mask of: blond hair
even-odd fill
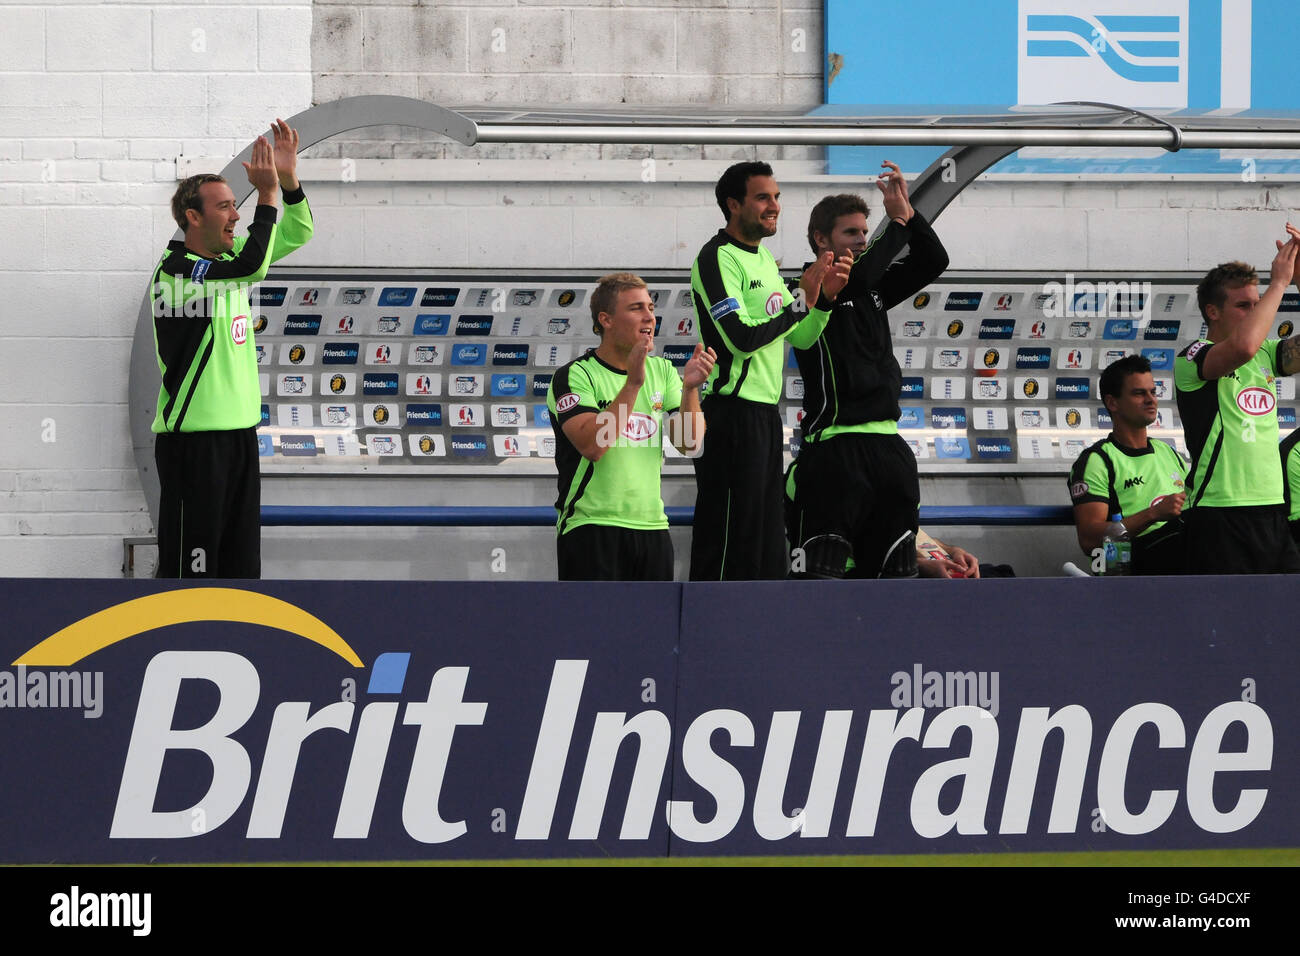
[[[619,295],[624,291],[631,289],[646,289],[647,285],[642,278],[632,272],[619,272],[606,275],[600,278],[590,300],[590,306],[594,333],[603,336],[603,329],[598,319],[601,313],[612,314],[617,304]]]

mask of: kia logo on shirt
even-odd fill
[[[1258,387],[1248,387],[1239,392],[1236,398],[1236,402],[1239,408],[1248,415],[1261,416],[1273,411],[1275,404],[1275,398],[1273,392],[1269,389]]]
[[[645,414],[634,412],[629,417],[624,429],[625,436],[634,441],[645,441],[651,438],[657,432],[658,426],[654,418]]]

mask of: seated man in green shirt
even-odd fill
[[[1260,295],[1256,270],[1242,262],[1223,263],[1208,273],[1197,287],[1198,304],[1207,325],[1207,336],[1184,349],[1174,361],[1178,406],[1192,458],[1185,515],[1188,569],[1196,572],[1229,573],[1300,572],[1300,551],[1290,537],[1285,510],[1276,400],[1276,376],[1300,372],[1300,339],[1267,339],[1283,295],[1295,272],[1300,230],[1288,222],[1288,242],[1277,241],[1266,292]]]
[[[1099,554],[1110,516],[1119,513],[1132,541],[1132,569],[1134,573],[1178,573],[1184,566],[1181,514],[1187,496],[1183,489],[1188,465],[1170,444],[1147,437],[1147,427],[1155,422],[1158,410],[1155,384],[1148,358],[1131,354],[1110,364],[1100,375],[1099,392],[1112,420],[1112,433],[1085,450],[1075,462],[1068,479],[1078,540],[1082,552],[1095,559]]]
[[[666,359],[653,355],[656,312],[644,281],[632,273],[616,273],[602,277],[590,300],[594,331],[602,338],[599,346],[559,369],[552,379],[547,399],[555,439],[558,479],[557,560],[560,580],[673,580],[673,551],[660,490],[664,430],[682,455],[698,455],[706,429],[698,392],[714,367],[715,353],[699,342],[681,377]]]

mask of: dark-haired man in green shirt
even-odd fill
[[[1147,437],[1147,428],[1155,422],[1158,410],[1155,384],[1149,360],[1139,355],[1129,355],[1109,365],[1100,375],[1099,392],[1112,421],[1112,433],[1085,450],[1075,462],[1068,478],[1078,542],[1084,553],[1096,559],[1111,515],[1119,514],[1132,542],[1132,569],[1134,573],[1177,573],[1184,569],[1184,550],[1180,517],[1186,498],[1184,487],[1188,464],[1168,443]]]
[[[851,258],[837,263],[829,251],[805,270],[795,295],[788,291],[772,255],[761,242],[776,233],[780,192],[768,163],[750,162],[730,166],[715,185],[715,197],[728,224],[703,246],[692,267],[692,291],[702,341],[719,356],[703,406],[711,437],[702,455],[694,460],[697,484],[690,576],[692,580],[784,579],[790,566],[784,538],[783,435],[777,403],[781,394],[784,341],[807,348],[825,327],[834,298],[847,281]]]

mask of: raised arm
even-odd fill
[[[263,136],[253,144],[250,161],[243,164],[250,183],[258,192],[258,204],[246,236],[234,238],[231,258],[209,258],[187,253],[182,249],[173,249],[160,262],[154,287],[155,309],[171,310],[198,300],[223,295],[230,283],[250,284],[261,280],[269,267],[271,250],[276,232],[277,212],[276,206],[277,182],[271,147]],[[196,314],[207,314],[201,310],[189,310]],[[234,199],[226,200],[233,205]]]
[[[297,154],[300,142],[299,133],[278,117],[272,125],[274,162],[285,205],[284,219],[276,231],[271,257],[272,262],[278,261],[306,243],[313,235],[314,224],[311,212],[296,172]]]
[[[1195,361],[1197,352],[1205,353],[1198,365],[1200,377],[1208,381],[1228,375],[1254,357],[1263,344],[1272,325],[1286,288],[1290,284],[1295,268],[1297,252],[1300,248],[1300,235],[1288,222],[1288,231],[1292,237],[1286,242],[1276,241],[1277,253],[1271,265],[1269,286],[1245,318],[1232,326],[1227,337],[1210,347],[1196,343],[1188,351],[1187,356]],[[1292,345],[1284,357],[1279,350],[1281,372],[1291,374],[1300,369],[1300,359]],[[1233,296],[1245,295],[1244,288],[1230,291],[1225,308],[1233,307]]]
[[[926,219],[915,211],[905,227],[892,223],[890,227],[905,233],[909,251],[907,256],[890,264],[878,287],[886,309],[892,308],[899,303],[909,298],[935,280],[949,267],[949,257],[945,248]]]
[[[1278,349],[1279,369],[1283,375],[1293,375],[1300,371],[1300,337],[1291,336],[1282,341]],[[1288,222],[1286,228],[1291,237],[1289,244],[1300,244],[1300,229]],[[1300,290],[1300,261],[1297,261],[1296,266],[1293,270],[1293,277],[1298,290]],[[1300,260],[1300,250],[1297,255]]]

